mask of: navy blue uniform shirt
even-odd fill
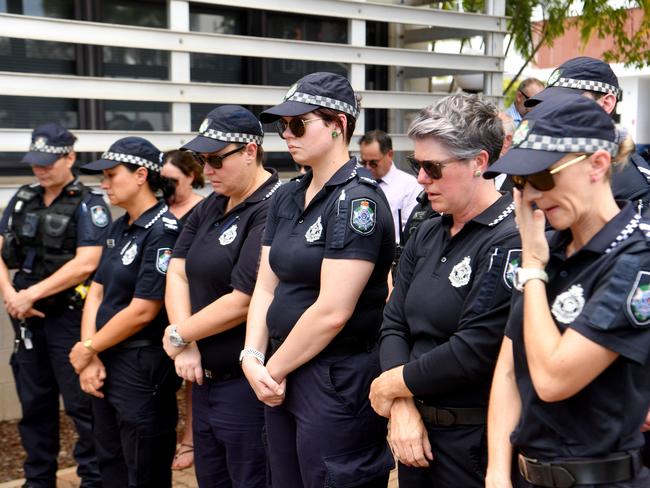
[[[615,168],[612,177],[612,190],[615,198],[622,200],[631,200],[637,203],[641,199],[644,208],[650,207],[650,165],[637,153],[631,155],[628,164],[624,165],[620,171]]]
[[[375,340],[380,323],[383,306],[387,293],[387,274],[395,254],[394,226],[389,206],[382,191],[367,170],[358,167],[354,157],[336,172],[304,209],[305,193],[311,180],[311,172],[282,186],[273,197],[262,245],[270,246],[270,266],[280,281],[275,290],[274,299],[267,313],[267,325],[271,338],[281,341],[285,339],[301,316],[317,300],[320,290],[322,259],[356,259],[374,262],[375,266],[352,315],[333,343],[342,338],[356,338],[370,342]]]
[[[128,214],[121,216],[110,227],[103,250],[102,257],[93,281],[103,285],[103,298],[97,313],[96,327],[99,331],[113,316],[129,305],[133,298],[152,300],[164,300],[166,272],[179,231],[178,220],[169,212],[166,204],[160,201],[141,215],[136,221],[129,225]],[[141,330],[126,340],[148,339],[161,342],[165,328],[168,324],[164,306],[155,319]]]
[[[174,248],[173,257],[186,259],[185,269],[188,280],[192,315],[196,313],[222,296],[231,292],[235,289],[252,296],[255,285],[261,248],[261,241],[271,196],[279,186],[278,174],[272,169],[272,174],[266,182],[244,201],[226,213],[228,197],[213,193],[197,206],[188,219]],[[245,333],[245,322],[226,331],[197,341],[201,355],[203,367],[215,371],[239,366],[238,356],[244,345]]]
[[[540,400],[534,390],[527,364],[523,338],[523,295],[516,291],[505,335],[512,339],[516,379],[522,402],[521,419],[511,437],[511,442],[529,456],[545,459],[568,457],[602,457],[613,453],[642,447],[644,440],[639,430],[650,405],[650,376],[648,372],[648,357],[650,350],[650,238],[647,234],[650,225],[642,222],[639,227],[633,204],[625,202],[625,207],[584,246],[570,257],[566,257],[566,248],[572,238],[568,231],[553,233],[550,242],[550,258],[546,268],[549,278],[546,291],[554,322],[562,333],[569,327],[592,341],[621,355],[607,369],[581,391],[566,400],[549,403]]]
[[[510,195],[504,195],[483,212],[467,223],[453,238],[449,232],[453,222],[451,215],[433,218],[422,223],[407,243],[399,263],[395,286],[385,311],[381,332],[380,353],[382,369],[387,370],[404,364],[404,382],[417,398],[431,405],[441,407],[486,407],[492,375],[507,318],[512,286],[511,268],[520,257],[520,238],[514,222],[514,206]]]

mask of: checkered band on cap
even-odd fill
[[[530,134],[525,141],[515,147],[518,149],[529,149],[554,152],[575,153],[593,153],[601,149],[606,149],[613,157],[618,153],[618,145],[614,142],[602,139],[573,137],[557,138],[534,134]]]
[[[69,153],[73,151],[73,145],[67,146],[55,146],[36,144],[32,143],[29,148],[29,151],[46,153],[53,154],[65,154]]]
[[[110,152],[106,152],[102,154],[102,159],[110,160],[142,166],[153,171],[160,172],[162,167],[158,164],[144,158],[132,155]]]
[[[314,105],[321,106],[346,113],[352,116],[356,119],[358,116],[359,112],[357,108],[345,102],[327,97],[318,95],[312,95],[295,91],[292,95],[285,99],[285,101],[294,101]]]
[[[212,129],[208,129],[200,133],[202,136],[217,140],[239,143],[247,143],[254,142],[259,145],[262,145],[263,141],[263,136],[249,134],[239,133],[229,133],[216,130]]]
[[[581,80],[577,79],[560,77],[556,82],[551,85],[552,86],[562,87],[576,89],[606,93],[614,93],[616,97],[620,100],[622,92],[620,89],[610,84],[598,81],[586,80]]]

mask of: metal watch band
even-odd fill
[[[240,353],[239,359],[240,363],[243,361],[244,357],[251,356],[249,357],[254,357],[262,364],[266,363],[265,362],[265,355],[259,351],[251,347],[248,347],[243,349]]]

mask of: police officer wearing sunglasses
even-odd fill
[[[177,373],[186,380],[195,383],[192,388],[193,434],[196,476],[200,487],[231,486],[257,488],[266,488],[266,455],[262,442],[264,410],[244,376],[240,364],[240,351],[244,350],[245,321],[256,278],[261,246],[261,241],[271,197],[280,185],[276,171],[262,167],[262,143],[264,134],[260,123],[252,113],[240,106],[224,105],[211,111],[201,126],[198,135],[183,148],[192,151],[205,164],[204,173],[214,190],[190,215],[175,246],[168,274],[166,304],[171,322],[165,333],[163,344],[170,357],[174,358]]]
[[[80,390],[76,376],[66,356],[78,338],[85,290],[84,283],[97,267],[101,254],[101,248],[110,220],[110,215],[101,195],[93,192],[76,178],[72,169],[76,158],[73,146],[77,138],[57,123],[47,123],[33,130],[29,151],[21,162],[31,168],[38,182],[22,186],[12,198],[4,212],[0,224],[2,255],[0,262],[0,289],[16,335],[11,364],[22,409],[19,431],[26,454],[24,466],[27,487],[53,487],[56,483],[57,459],[59,451],[59,395],[63,397],[65,410],[74,422],[79,438],[74,448],[74,454],[82,487],[101,487],[91,427],[92,421],[90,402]],[[9,269],[17,269],[11,282]]]
[[[103,172],[102,186],[112,204],[122,208],[127,212],[115,221],[109,229],[99,266],[90,287],[84,308],[80,340],[70,352],[71,363],[79,374],[83,390],[92,396],[93,412],[93,426],[102,481],[105,488],[142,487],[171,488],[171,467],[176,441],[177,410],[175,392],[181,383],[160,343],[168,321],[163,305],[166,273],[180,226],[165,203],[156,198],[156,192],[169,184],[160,174],[163,155],[152,143],[140,137],[127,137],[118,140],[97,160],[82,167],[86,170]]]
[[[493,183],[482,178],[482,174],[500,154],[504,135],[496,106],[475,95],[456,94],[422,110],[410,126],[408,134],[415,144],[414,155],[408,159],[418,170],[418,182],[423,185],[433,209],[443,214],[422,223],[407,243],[398,266],[395,286],[385,310],[380,339],[381,366],[384,372],[372,385],[370,396],[375,411],[390,418],[389,440],[399,463],[399,482],[401,488],[440,487],[483,487],[486,464],[486,424],[489,387],[506,320],[512,284],[507,267],[519,257],[519,238],[514,222],[514,207],[510,195],[500,195]]]
[[[393,461],[385,439],[385,420],[373,413],[368,400],[369,384],[378,372],[376,338],[387,293],[387,275],[395,250],[393,225],[389,205],[374,179],[349,156],[348,147],[359,112],[358,101],[347,79],[333,73],[313,73],[301,79],[288,90],[284,102],[260,114],[263,122],[277,121],[290,153],[297,163],[309,165],[311,169],[307,174],[282,186],[273,197],[264,238],[259,274],[247,321],[246,347],[242,353],[244,371],[258,398],[268,406],[265,410],[272,486],[314,488],[337,486],[375,488],[386,487]]]
[[[619,145],[612,120],[592,99],[568,93],[545,101],[525,118],[514,137],[514,147],[488,170],[486,178],[501,173],[511,174],[518,189],[515,193],[516,215],[522,242],[521,264],[514,269],[515,292],[492,387],[489,417],[489,455],[487,487],[509,487],[513,452],[518,458],[519,474],[512,485],[528,487],[601,487],[638,488],[650,486],[650,473],[641,465],[639,450],[644,444],[640,430],[650,403],[648,373],[650,346],[650,225],[640,218],[632,202],[614,200],[610,184],[613,163],[623,164],[634,145]],[[548,222],[556,230],[547,238],[544,225]]]

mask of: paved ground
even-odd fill
[[[173,484],[174,488],[197,488],[193,467],[180,471],[174,471]],[[57,488],[79,488],[79,480],[75,473],[75,467],[64,469],[58,472],[58,479]],[[0,488],[20,488],[25,480],[15,480],[4,483],[0,483]],[[396,475],[396,471],[392,471],[388,488],[398,488]]]

